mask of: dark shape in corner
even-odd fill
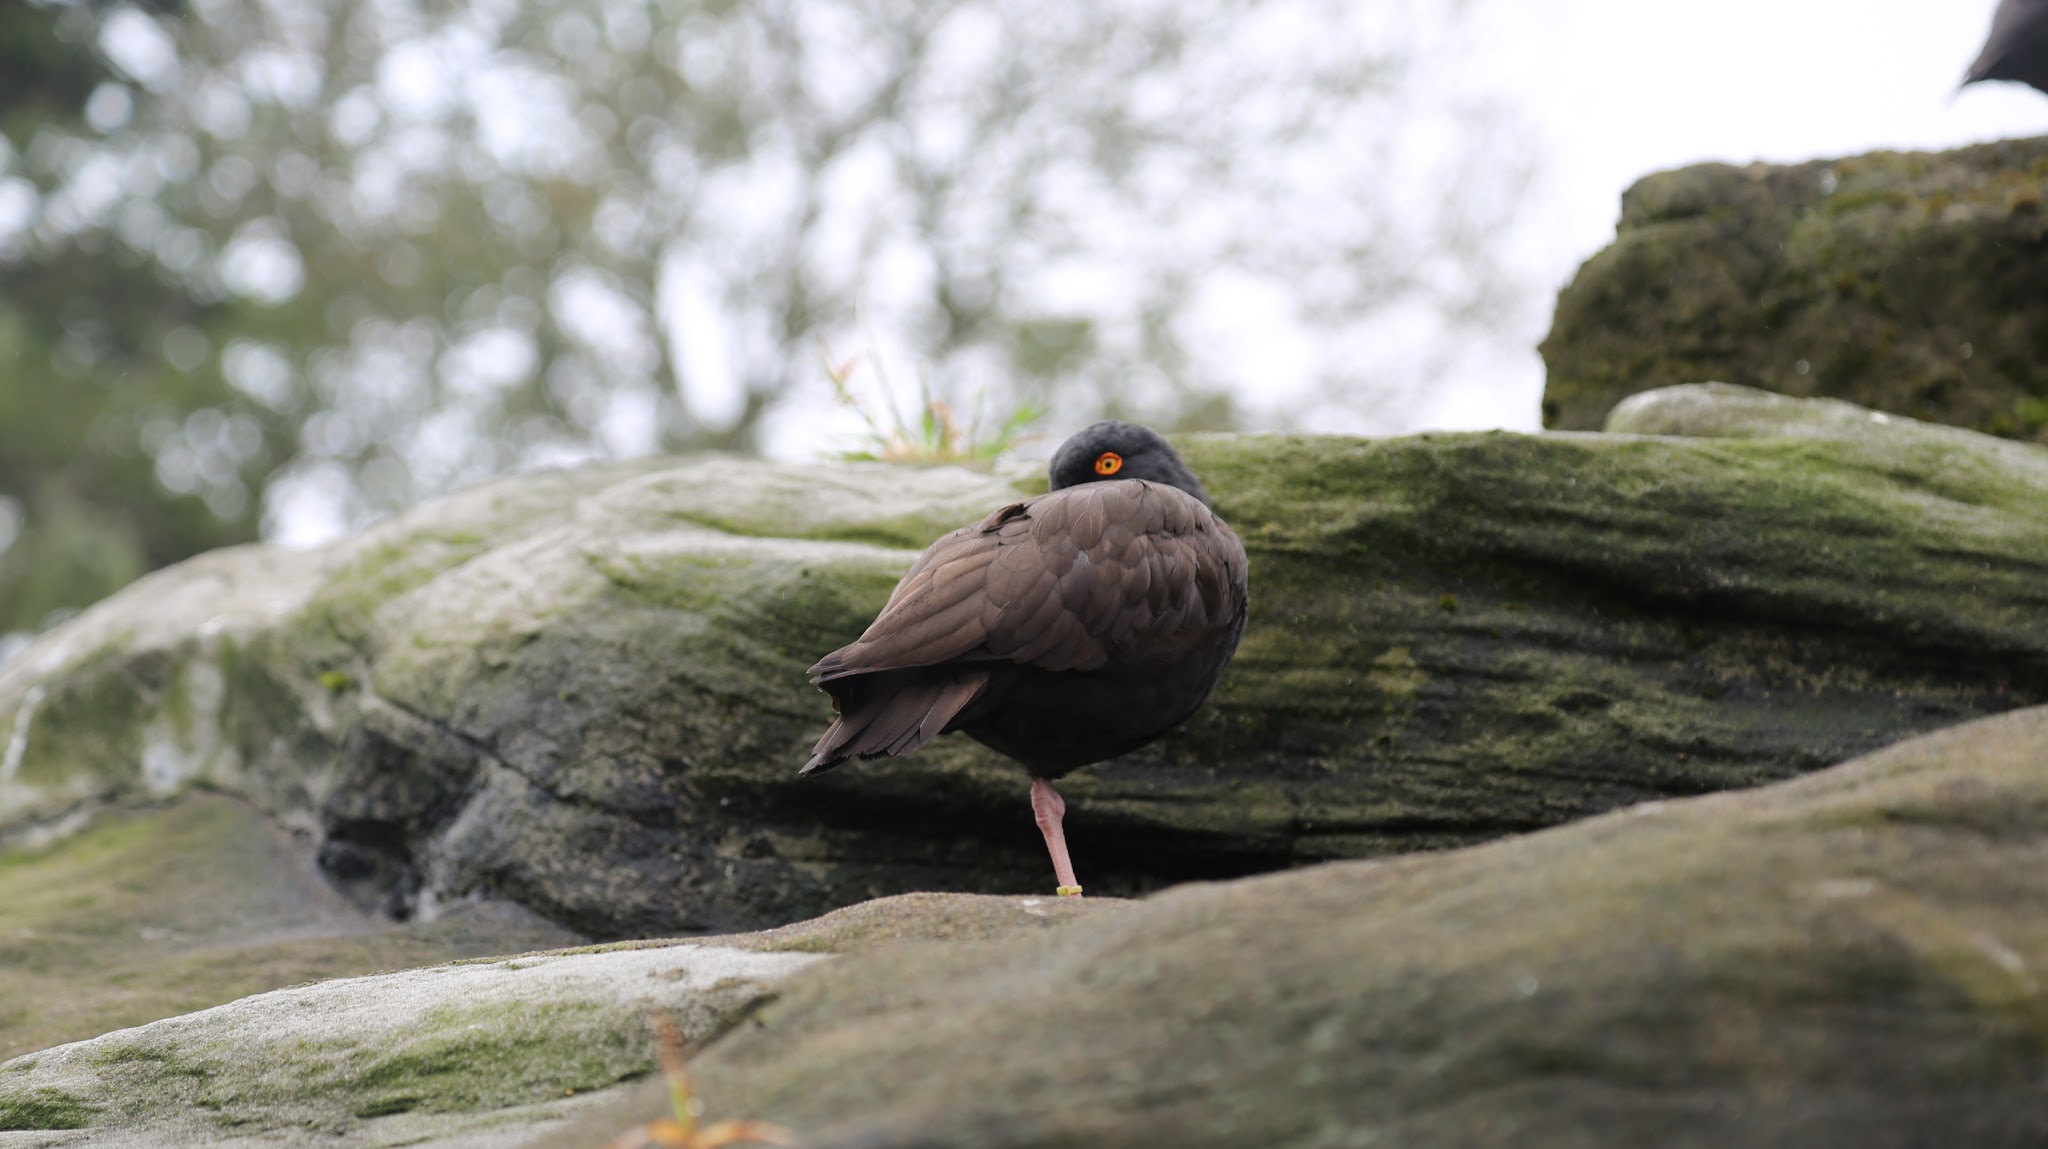
[[[1967,72],[1963,84],[2000,80],[2022,82],[2048,94],[2048,0],[2003,0],[1994,15],[1991,31],[1979,56]]]

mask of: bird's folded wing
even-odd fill
[[[1014,661],[1052,670],[1087,670],[1102,667],[1120,650],[1142,648],[1156,656],[1171,656],[1177,635],[1195,641],[1244,605],[1244,554],[1233,534],[1198,501],[1170,487],[1129,480],[1068,488],[1002,510],[936,541],[900,583],[887,606],[858,641],[824,658],[811,670],[814,681],[965,659]]]
[[[895,588],[887,605],[857,641],[827,655],[809,670],[813,683],[880,670],[933,665],[966,655],[980,645],[985,635],[979,624],[986,569],[998,557],[997,543],[983,531],[1001,516],[1021,512],[1021,505],[1003,508],[979,524],[957,529],[930,545]]]

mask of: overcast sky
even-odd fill
[[[2011,84],[1977,85],[1957,96],[1954,89],[1989,27],[1995,0],[1727,0],[1711,5],[1634,0],[1498,0],[1476,15],[1474,59],[1441,70],[1437,81],[1497,89],[1521,103],[1544,136],[1545,171],[1515,238],[1532,274],[1552,288],[1566,283],[1582,261],[1611,239],[1621,191],[1644,173],[1702,161],[1796,161],[1885,149],[1942,149],[1986,140],[2048,134],[2048,96]],[[1548,328],[1548,307],[1527,337],[1528,355],[1498,378],[1462,378],[1414,413],[1416,427],[1535,427],[1543,374],[1533,348]]]

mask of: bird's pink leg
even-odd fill
[[[1034,777],[1031,786],[1031,800],[1037,824],[1042,833],[1054,866],[1059,887],[1058,892],[1063,896],[1080,896],[1081,888],[1075,876],[1064,837],[1062,822],[1065,811],[1065,802],[1047,779]]]

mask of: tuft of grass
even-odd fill
[[[766,1122],[734,1119],[700,1127],[698,1123],[704,1109],[701,1101],[694,1096],[686,1068],[683,1038],[670,1015],[659,1011],[653,1016],[659,1039],[660,1060],[669,1087],[672,1115],[633,1129],[613,1140],[607,1149],[644,1149],[655,1146],[677,1149],[716,1149],[741,1144],[797,1145],[794,1134],[786,1128]]]
[[[920,371],[918,382],[919,408],[913,418],[905,418],[894,404],[895,390],[877,359],[875,369],[886,401],[879,416],[853,391],[852,378],[863,362],[863,355],[837,361],[821,343],[825,371],[840,401],[854,411],[866,426],[862,445],[838,454],[843,459],[918,465],[990,463],[1030,438],[1025,430],[1043,416],[1043,410],[1026,403],[1013,408],[990,429],[983,426],[985,392],[977,392],[973,415],[963,424],[947,401],[934,396],[929,377]]]

